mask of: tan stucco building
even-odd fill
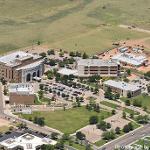
[[[107,76],[112,77],[116,77],[120,75],[120,65],[114,62],[110,61],[106,61],[98,59],[82,59],[78,61],[77,62],[77,66],[78,76],[83,77],[88,77],[94,75]]]
[[[11,82],[27,82],[32,81],[33,77],[40,77],[43,75],[44,71],[44,66],[42,58],[38,55],[36,54],[32,54],[21,51],[18,51],[13,53],[0,57],[0,78],[4,78],[6,81]]]

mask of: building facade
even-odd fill
[[[33,77],[40,77],[43,75],[44,71],[44,64],[42,59],[39,55],[35,54],[30,54],[22,51],[18,51],[13,53],[0,57],[0,78],[3,78],[9,82],[18,82],[16,83],[23,82],[28,82],[32,81]]]
[[[116,63],[108,61],[104,61],[99,59],[82,59],[78,61],[77,64],[78,76],[83,77],[88,77],[94,75],[107,76],[112,77],[116,77],[120,75],[120,65]]]
[[[120,96],[127,97],[129,92],[131,95],[131,97],[137,96],[141,94],[141,88],[139,86],[128,83],[121,81],[108,80],[104,82],[104,90],[106,91],[108,87],[111,88],[112,92],[114,92],[120,94]]]

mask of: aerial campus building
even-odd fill
[[[125,53],[121,53],[117,55],[116,55],[113,57],[112,58],[113,61],[119,62],[124,65],[129,65],[135,67],[139,67],[143,65],[147,65],[148,61],[145,56],[140,55],[142,56],[136,56],[131,54]]]
[[[112,77],[116,77],[120,75],[120,65],[117,63],[110,61],[106,61],[98,59],[79,59],[81,60],[77,61],[77,66],[78,76],[83,77],[88,77],[94,75],[107,76]]]
[[[0,142],[0,149],[9,150],[40,150],[40,149],[43,144],[48,145],[55,145],[57,142],[48,138],[42,137],[37,136],[32,134],[26,133],[17,137],[11,137],[4,140]]]
[[[18,51],[13,53],[0,57],[0,78],[3,78],[9,82],[26,82],[33,81],[31,80],[35,77],[40,77],[43,75],[44,71],[44,66],[43,62],[42,57],[36,54],[32,54],[21,51]]]
[[[127,97],[128,93],[130,93],[132,97],[136,96],[141,94],[141,88],[139,86],[132,84],[121,81],[108,80],[104,82],[104,90],[105,90],[109,87],[110,87],[112,91],[118,93],[122,96]]]
[[[11,83],[11,85],[10,83],[8,87],[9,95],[9,103],[12,105],[17,105],[21,104],[26,105],[33,105],[35,100],[35,97],[33,85],[29,83]]]

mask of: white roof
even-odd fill
[[[0,62],[4,63],[9,66],[15,66],[21,64],[15,60],[23,60],[27,59],[31,57],[33,57],[33,59],[36,59],[41,57],[38,55],[36,55],[24,52],[25,51],[18,51],[13,53],[0,57]]]
[[[20,93],[25,94],[34,94],[34,89],[32,84],[30,83],[11,83],[10,82],[9,87],[8,89],[10,93],[15,93],[22,94]]]
[[[125,62],[129,64],[131,64],[137,66],[141,65],[145,60],[146,62],[146,57],[141,55],[142,56],[136,56],[131,54],[123,53],[124,54],[119,54],[114,56],[112,59],[112,60],[116,60],[120,62],[121,60],[121,62]]]
[[[117,66],[118,64],[114,62],[105,60],[104,62],[104,60],[96,59],[80,59],[77,63],[79,64],[77,65],[86,66]]]
[[[129,91],[136,91],[140,89],[138,86],[139,85],[130,84],[132,83],[127,83],[122,81],[108,80],[103,83],[106,85],[111,86],[122,90]]]
[[[43,145],[44,144],[48,144],[55,145],[57,142],[53,140],[46,138],[41,138],[31,134],[27,133],[21,136],[16,138],[14,137],[15,138],[10,138],[5,140],[0,143],[0,145],[7,147],[9,149],[15,148],[15,147],[19,146],[23,147],[24,150],[36,150],[36,147],[39,146]]]
[[[67,69],[68,68],[63,68],[59,70],[58,73],[64,75],[73,75],[77,73],[77,70]]]

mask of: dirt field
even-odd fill
[[[83,128],[79,130],[86,135],[86,139],[92,143],[94,143],[100,140],[101,140],[101,138],[103,131],[99,129],[97,129],[96,125],[88,125]]]
[[[118,111],[120,112],[117,112],[117,114],[112,116],[113,117],[110,117],[104,120],[106,121],[106,122],[111,124],[113,130],[114,129],[117,127],[120,127],[121,129],[131,121],[129,121],[127,120],[122,118],[122,111]]]
[[[0,118],[0,127],[6,126],[10,126],[10,122],[6,120]]]

